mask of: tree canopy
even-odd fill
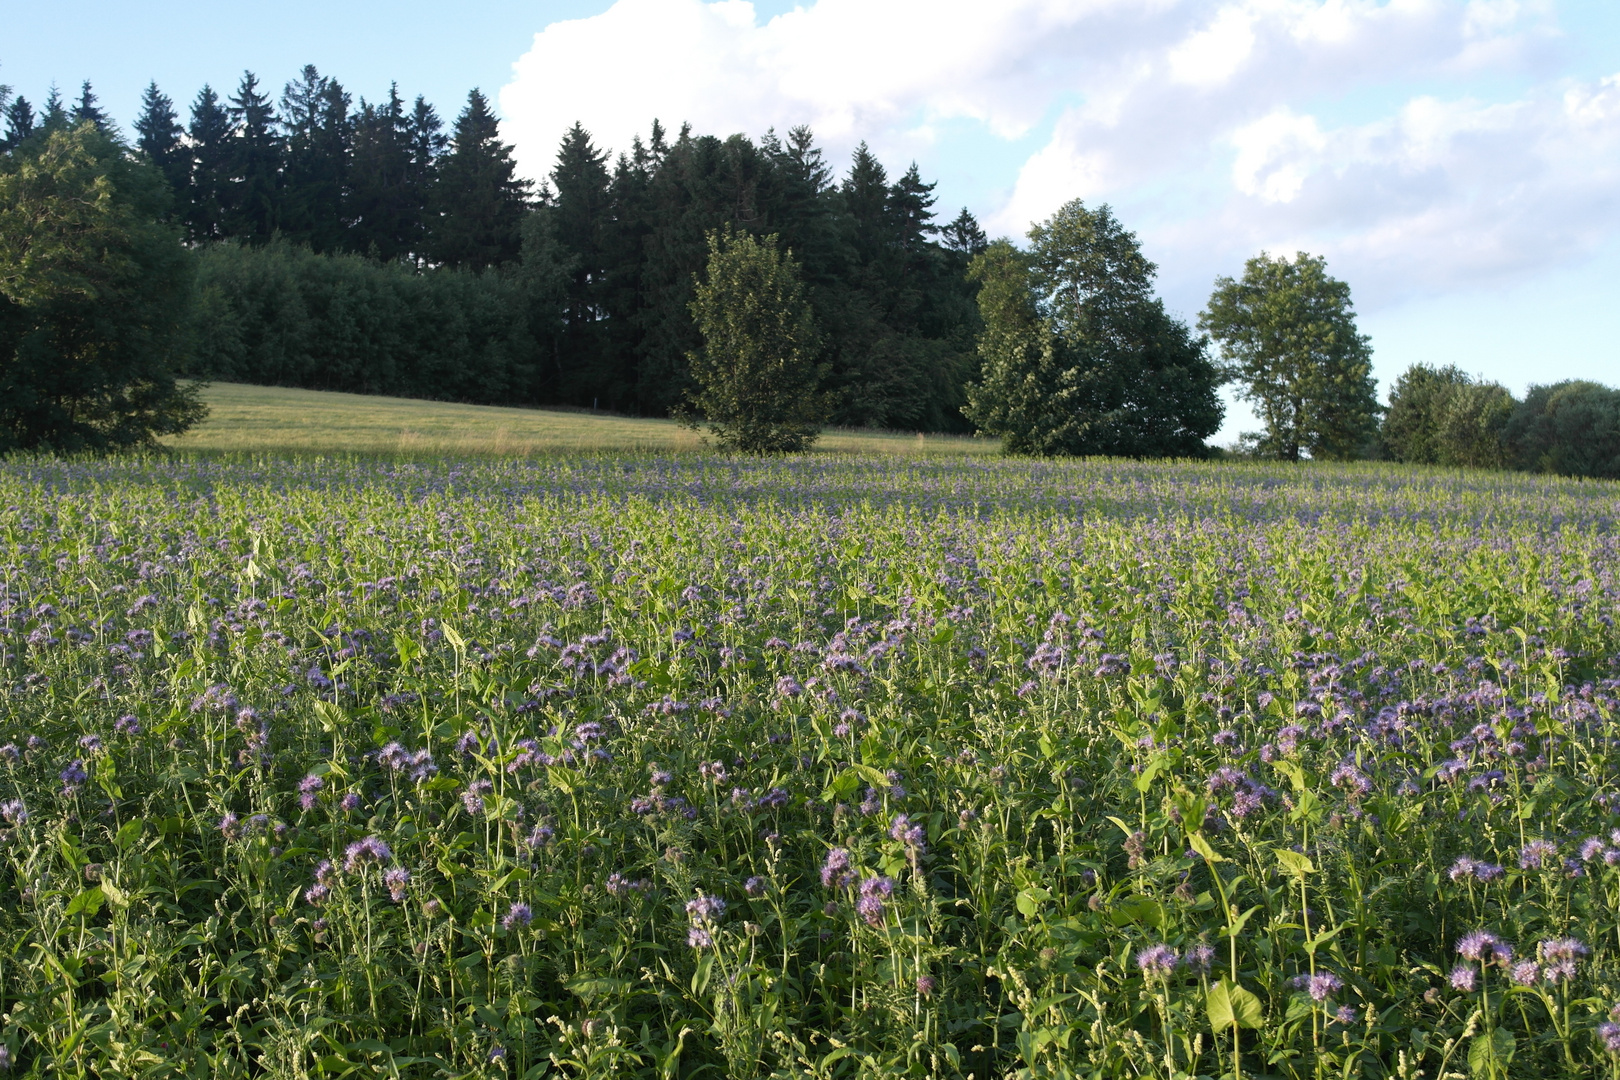
[[[133,157],[88,114],[74,126],[46,126],[0,158],[0,448],[107,449],[147,444],[159,435],[180,432],[203,415],[193,388],[176,383],[175,372],[183,363],[192,264],[177,227],[167,223],[168,191],[157,169]],[[95,104],[86,87],[84,109]]]
[[[814,441],[827,410],[819,385],[823,372],[816,362],[816,335],[797,264],[790,251],[780,250],[776,234],[759,237],[727,227],[708,233],[709,256],[704,277],[696,284],[691,309],[704,344],[689,355],[694,386],[688,397],[695,412],[691,423],[705,422],[722,447],[752,454],[804,450]]]
[[[1220,346],[1227,376],[1238,383],[1240,396],[1254,404],[1266,428],[1252,438],[1260,455],[1286,460],[1351,458],[1367,454],[1377,431],[1378,407],[1369,340],[1357,330],[1348,285],[1327,275],[1325,259],[1300,252],[1292,260],[1263,254],[1247,261],[1242,279],[1218,277],[1212,297],[1197,323]]]
[[[980,285],[978,304],[985,329],[979,340],[980,380],[968,388],[967,415],[981,431],[1002,437],[1009,452],[1040,455],[1204,456],[1206,438],[1218,429],[1223,412],[1216,392],[1220,381],[1200,339],[1167,313],[1151,287],[1157,268],[1143,256],[1135,236],[1123,228],[1106,205],[1092,210],[1076,199],[1029,232],[1030,249],[1023,253],[1005,241],[995,242],[974,258],[969,275]]]

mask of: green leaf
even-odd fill
[[[1505,1028],[1499,1027],[1492,1032],[1476,1036],[1470,1044],[1468,1062],[1471,1073],[1477,1076],[1494,1074],[1500,1070],[1504,1070],[1511,1061],[1516,1049],[1516,1037]]]
[[[691,990],[693,994],[699,996],[703,994],[711,976],[714,963],[714,957],[712,953],[706,953],[698,963],[691,981]]]
[[[1144,793],[1150,788],[1154,780],[1168,765],[1168,758],[1161,754],[1153,757],[1133,782],[1137,790]]]
[[[93,886],[81,892],[69,903],[65,911],[66,915],[82,914],[88,917],[94,916],[101,908],[105,899],[102,889],[97,886]]]
[[[1302,877],[1316,872],[1316,868],[1310,859],[1304,855],[1285,848],[1279,848],[1274,850],[1278,861],[1284,872]]]
[[[1212,847],[1200,832],[1194,832],[1188,836],[1189,846],[1207,861],[1212,864],[1227,861],[1224,857],[1215,852]]]
[[[1039,912],[1044,903],[1050,899],[1050,893],[1042,888],[1027,888],[1020,892],[1015,901],[1018,911],[1026,918],[1034,918]]]

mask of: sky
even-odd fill
[[[993,235],[1018,236],[1072,198],[1110,205],[1160,268],[1159,287],[1172,311],[1193,320],[1219,275],[1237,275],[1254,254],[1311,251],[1350,284],[1384,389],[1412,363],[1454,364],[1522,391],[1528,384],[1582,376],[1620,385],[1620,4],[1612,0],[807,0],[528,0],[448,5],[411,0],[261,5],[80,3],[70,27],[42,5],[0,0],[0,81],[38,102],[53,81],[70,96],[89,77],[107,110],[126,126],[149,79],[183,103],[205,82],[226,93],[248,68],[276,88],[309,62],[373,101],[396,79],[406,97],[424,93],[448,121],[475,84],[493,98],[524,172],[543,176],[565,127],[579,119],[603,146],[619,152],[654,119],[717,135],[809,124],[837,163],[864,139],[895,174],[914,160],[936,188],[943,217],[966,205]],[[1235,407],[1217,442],[1255,426],[1246,409]]]

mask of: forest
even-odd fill
[[[467,401],[591,407],[640,415],[666,415],[686,397],[688,354],[701,344],[689,307],[708,253],[706,234],[722,225],[778,238],[800,266],[823,361],[832,423],[922,430],[970,430],[960,410],[974,370],[979,317],[965,268],[987,240],[966,209],[946,224],[935,215],[933,188],[913,165],[893,176],[863,144],[840,175],[804,126],[754,139],[668,131],[655,119],[646,136],[614,156],[577,124],[561,142],[552,171],[538,184],[522,178],[485,95],[475,89],[450,124],[421,96],[408,103],[394,87],[378,103],[355,98],[336,80],[308,65],[276,95],[249,72],[227,97],[204,85],[184,117],[155,83],[146,89],[132,134],[118,133],[87,81],[75,102],[53,92],[39,111],[21,95],[5,103],[5,150],[41,132],[92,122],[160,170],[173,196],[167,215],[197,252],[190,375],[206,378]]]

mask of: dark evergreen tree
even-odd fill
[[[281,100],[280,124],[285,142],[285,158],[274,226],[285,236],[318,252],[338,251],[349,237],[344,200],[351,147],[350,97],[336,80],[321,75],[313,64],[304,66],[298,78],[286,84]]]
[[[53,84],[49,90],[40,117],[39,128],[49,132],[63,130],[71,126],[71,117],[64,105],[59,89]]]
[[[988,246],[988,238],[974,216],[965,206],[956,218],[941,230],[942,244],[947,250],[964,254],[970,257],[982,253]]]
[[[115,131],[104,111],[99,107],[98,98],[93,92],[90,80],[85,79],[81,87],[81,94],[72,111],[72,123],[77,124],[87,122],[94,124],[97,130],[105,134],[114,135]]]
[[[448,149],[449,141],[442,129],[443,125],[435,110],[422,95],[417,95],[407,124],[409,155],[406,183],[409,200],[419,219],[413,228],[409,249],[419,263],[426,261],[429,238],[436,227],[437,210],[434,195],[440,161]]]
[[[226,209],[231,185],[230,164],[230,116],[211,87],[205,84],[193,101],[187,133],[190,158],[189,200],[183,211],[188,238],[196,243],[220,239],[226,235]]]
[[[440,162],[437,186],[437,212],[429,248],[435,261],[448,266],[481,268],[514,261],[521,252],[521,223],[530,199],[531,182],[518,178],[510,144],[501,143],[498,123],[486,99],[477,88],[469,93],[467,104],[454,125],[450,151]]]
[[[236,94],[229,99],[229,114],[232,127],[228,143],[228,185],[224,190],[225,234],[252,243],[266,243],[277,229],[281,154],[281,141],[277,135],[274,109],[267,95],[260,92],[257,77],[251,72],[245,72]]]
[[[0,152],[8,151],[19,145],[31,135],[35,129],[35,116],[31,105],[25,97],[19,95],[6,106],[4,112],[6,126],[3,140],[0,140]]]
[[[403,260],[419,250],[423,221],[423,204],[411,187],[412,159],[410,121],[396,87],[391,85],[387,101],[375,106],[363,101],[353,126],[353,149],[349,172],[350,224],[348,246],[355,251],[387,261]]]
[[[188,151],[182,144],[183,130],[171,99],[162,93],[153,80],[143,92],[141,111],[134,124],[137,137],[136,147],[165,179],[174,195],[172,215],[182,219],[190,201],[191,162]]]
[[[595,148],[588,133],[577,122],[563,138],[551,177],[555,193],[552,217],[557,241],[572,262],[565,296],[561,342],[554,370],[545,373],[549,393],[564,402],[588,404],[599,398],[608,381],[601,374],[609,356],[605,301],[608,261],[608,235],[611,216],[611,178],[606,164],[607,154]]]

